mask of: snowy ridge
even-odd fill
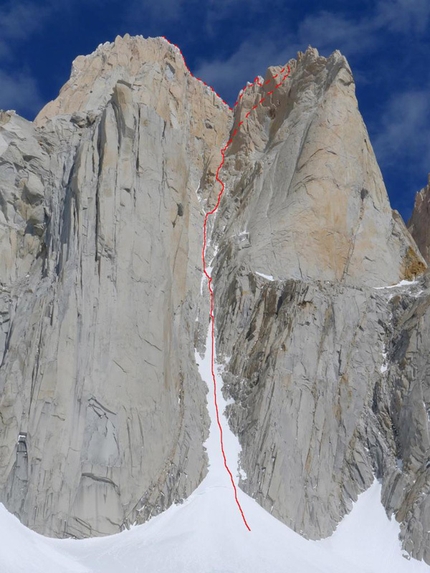
[[[204,445],[207,451],[209,462],[209,471],[205,481],[208,487],[220,487],[225,488],[230,491],[232,504],[234,500],[232,486],[228,475],[225,469],[221,452],[219,430],[217,426],[215,406],[213,395],[213,386],[211,372],[211,361],[210,356],[211,340],[209,330],[206,342],[206,355],[201,359],[196,351],[195,356],[198,365],[200,374],[202,378],[206,383],[209,389],[208,398],[208,410],[211,422],[209,437]],[[238,461],[241,449],[238,439],[230,430],[227,422],[223,414],[227,404],[222,394],[220,386],[218,386],[217,397],[223,433],[223,441],[228,465],[233,474],[234,479],[236,486],[238,485],[239,471]],[[239,500],[242,501],[243,492],[238,489]],[[222,380],[218,375],[217,379],[218,385]],[[219,366],[216,370],[220,371]]]
[[[274,277],[271,275],[267,275],[256,271],[256,274],[270,281],[274,281]]]
[[[212,396],[208,393],[208,405],[212,423],[209,437],[206,443],[210,464],[208,475],[197,489],[183,504],[172,507],[143,525],[110,537],[81,540],[57,540],[45,538],[27,529],[0,505],[0,528],[2,539],[0,554],[0,572],[5,573],[264,573],[429,573],[430,568],[422,562],[403,559],[398,538],[399,526],[395,520],[389,520],[380,502],[381,486],[377,481],[358,500],[350,514],[346,516],[331,538],[320,541],[307,541],[270,515],[251,498],[239,490],[240,501],[251,527],[251,533],[245,527],[234,500],[231,484],[222,464]],[[237,457],[240,451],[238,440],[229,430],[227,423],[223,417],[224,443],[229,464],[237,480]],[[206,354],[203,359],[196,357],[203,380],[211,387],[210,364],[210,341],[208,337]],[[218,397],[221,412],[225,404],[220,391]]]
[[[418,281],[416,280],[409,281],[407,280],[403,280],[398,283],[393,285],[392,285],[376,287],[372,287],[376,290],[379,290],[390,289],[408,286],[412,286],[418,283]]]

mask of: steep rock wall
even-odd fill
[[[2,261],[4,354],[0,373],[2,437],[0,455],[0,500],[28,526],[44,534],[82,536],[114,533],[129,522],[142,521],[191,493],[206,473],[207,461],[202,445],[208,430],[205,389],[194,361],[194,341],[199,324],[195,319],[208,303],[200,294],[201,274],[200,259],[203,214],[221,143],[227,136],[230,117],[228,107],[204,85],[190,76],[177,49],[162,39],[120,38],[75,63],[72,78],[57,99],[43,110],[33,126],[11,114],[4,114],[1,175],[4,212],[2,249],[9,249]],[[16,155],[23,158],[18,167]]]
[[[429,223],[430,219],[430,179],[429,184],[416,194],[414,209],[411,217],[408,223],[408,228],[427,263],[430,262],[430,227]]]
[[[391,327],[392,315],[385,287],[422,275],[427,266],[398,214],[391,210],[383,182],[355,97],[352,75],[346,60],[336,51],[328,60],[311,49],[288,63],[292,71],[284,85],[271,94],[271,80],[278,76],[280,68],[269,68],[262,86],[247,89],[235,113],[235,127],[260,99],[266,99],[245,121],[227,155],[222,177],[227,186],[213,230],[212,240],[217,246],[214,269],[217,346],[228,397],[233,399],[228,418],[242,445],[241,465],[247,475],[240,485],[274,515],[305,536],[316,539],[331,534],[360,492],[369,486],[376,475],[389,484],[399,473],[397,460],[410,455],[395,448],[392,422],[385,426],[374,410],[378,387],[387,387],[377,406],[390,409],[390,416],[402,417],[403,405],[394,401],[398,384],[387,372],[387,348],[395,344]],[[402,511],[386,495],[386,506],[403,524],[405,545],[415,556],[428,558],[428,540],[420,533],[426,525],[425,509]],[[409,410],[412,424],[418,424],[423,414],[421,405]],[[428,425],[417,440],[413,448],[426,449]],[[421,470],[415,469],[409,473],[410,484]],[[426,486],[418,486],[419,495],[426,495]],[[405,438],[411,430],[399,426]]]
[[[413,556],[430,561],[428,530],[429,383],[428,370],[428,275],[402,287],[384,288],[421,275],[427,266],[399,216],[393,212],[357,105],[350,67],[337,51],[327,60],[312,49],[290,61],[291,76],[273,92],[280,67],[269,68],[264,81],[247,88],[233,115],[214,93],[190,75],[177,48],[162,40],[125,37],[74,61],[71,78],[55,101],[48,104],[32,124],[7,111],[0,115],[0,231],[1,235],[0,350],[0,500],[26,524],[44,534],[84,536],[112,533],[132,522],[140,522],[190,494],[206,473],[207,463],[203,445],[208,425],[205,390],[195,366],[194,348],[203,349],[209,304],[202,288],[201,254],[203,213],[214,204],[219,188],[214,182],[222,145],[262,98],[234,137],[221,176],[227,187],[214,223],[211,218],[208,260],[213,257],[217,350],[224,369],[225,392],[233,400],[228,409],[229,420],[242,445],[241,464],[247,475],[240,485],[274,515],[307,537],[327,537],[375,475],[383,481],[383,502],[402,524],[403,545]]]
[[[261,87],[257,84],[246,91],[235,111],[235,129],[257,101],[266,98],[240,128],[226,157],[224,179],[230,191],[221,205],[218,226],[213,240],[225,233],[231,238],[243,233],[250,247],[240,252],[239,259],[257,271],[279,278],[335,280],[345,284],[375,286],[395,283],[423,271],[426,266],[399,217],[393,216],[381,174],[369,140],[368,134],[358,109],[353,78],[345,58],[336,51],[328,59],[319,57],[316,50],[310,49],[290,63],[291,73],[287,80],[271,95],[276,79]],[[272,80],[280,68],[269,68],[264,80]]]

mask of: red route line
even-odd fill
[[[251,531],[238,498],[236,485],[231,471],[228,465],[224,448],[223,433],[219,412],[217,396],[217,386],[215,370],[215,337],[214,304],[214,294],[212,286],[212,277],[207,271],[205,255],[207,244],[207,225],[209,217],[216,212],[220,204],[221,199],[225,190],[225,183],[220,179],[219,175],[225,161],[225,155],[238,131],[239,127],[245,122],[241,121],[233,132],[230,138],[221,150],[222,159],[216,171],[216,180],[221,186],[215,207],[210,211],[205,214],[203,228],[203,239],[202,256],[203,270],[208,282],[208,287],[210,298],[211,338],[211,371],[213,383],[213,392],[216,414],[216,419],[220,435],[220,445],[225,468],[229,476],[234,492],[235,500],[245,525],[249,531]],[[245,118],[248,119],[252,111],[258,108],[261,103],[267,98],[264,97],[246,113]],[[288,66],[288,71],[282,78],[281,82],[275,85],[275,89],[281,86],[291,72]],[[257,77],[254,83],[262,86]],[[235,107],[242,97],[243,92],[234,106]],[[286,71],[284,67],[282,71]]]
[[[230,138],[221,150],[222,159],[216,171],[216,181],[220,184],[221,189],[218,195],[215,207],[210,211],[205,214],[203,226],[203,236],[202,259],[203,272],[208,281],[208,287],[210,299],[211,341],[211,372],[213,384],[213,395],[216,413],[216,419],[219,430],[220,438],[220,446],[223,458],[224,466],[229,476],[234,493],[234,497],[244,523],[247,529],[251,531],[238,498],[237,489],[232,473],[228,465],[224,447],[223,432],[220,418],[217,395],[217,385],[215,369],[215,328],[214,305],[214,294],[212,286],[212,277],[208,274],[207,269],[205,254],[207,246],[207,224],[209,217],[216,212],[220,204],[225,188],[224,182],[220,179],[219,175],[225,161],[225,155],[239,129],[249,117],[253,110],[257,109],[276,89],[280,87],[290,74],[290,67],[287,65],[271,78],[262,83],[257,76],[253,83],[245,86],[231,110],[237,106],[247,89],[255,84],[261,87],[268,84],[280,76],[282,76],[280,82],[251,108],[245,115],[245,119],[240,121],[232,133]],[[164,38],[170,44],[177,48],[181,56],[188,71],[192,75],[179,48]],[[198,78],[196,78],[218,96],[213,88]]]

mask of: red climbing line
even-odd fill
[[[259,77],[256,77],[253,84],[249,83],[244,88],[239,95],[238,99],[231,110],[235,108],[244,95],[246,90],[255,84],[261,87],[267,85],[280,76],[282,77],[279,83],[275,84],[271,91],[267,92],[263,98],[248,111],[232,133],[230,138],[221,150],[222,159],[216,171],[216,180],[221,186],[215,207],[204,215],[202,256],[203,270],[208,282],[208,287],[210,298],[211,342],[211,371],[213,383],[213,392],[217,424],[219,429],[220,439],[220,445],[225,468],[229,476],[234,492],[235,500],[245,525],[250,532],[251,530],[247,522],[242,508],[238,499],[237,490],[232,473],[228,465],[224,448],[223,433],[219,412],[217,396],[217,386],[215,370],[215,336],[214,313],[214,295],[212,287],[212,277],[208,274],[206,265],[205,254],[207,243],[207,224],[209,216],[213,215],[219,207],[221,199],[225,189],[225,186],[219,175],[225,160],[225,154],[231,144],[239,129],[251,115],[252,111],[258,108],[276,89],[280,87],[290,74],[290,67],[287,65],[271,78],[262,83],[260,82]],[[178,51],[181,56],[185,66],[190,74],[192,75],[186,63],[180,48],[163,38]],[[223,101],[213,88],[200,79],[195,78],[203,84]],[[283,73],[287,70],[286,74]]]
[[[202,259],[203,271],[208,281],[208,287],[210,299],[211,341],[211,370],[213,385],[213,394],[216,413],[216,419],[219,430],[220,438],[220,444],[224,465],[230,479],[234,492],[235,500],[245,525],[249,531],[251,531],[238,498],[236,485],[231,471],[228,465],[224,447],[223,432],[219,412],[217,396],[217,384],[215,370],[215,333],[214,310],[214,295],[212,285],[212,278],[207,271],[205,255],[207,244],[207,224],[209,217],[216,212],[220,204],[221,199],[225,189],[225,185],[219,176],[225,160],[225,155],[234,138],[238,132],[240,126],[245,123],[242,119],[232,133],[230,138],[221,150],[222,159],[216,171],[216,181],[220,184],[221,189],[218,195],[215,207],[210,211],[205,214],[203,228],[203,236]],[[275,89],[279,88],[286,79],[290,73],[290,67],[287,65],[287,73],[282,78],[280,82],[276,84],[273,90],[267,94],[245,114],[245,119],[248,119],[253,110],[257,109]],[[242,98],[245,90],[253,84],[249,84],[243,90],[234,106],[235,107]],[[258,77],[254,81],[259,87],[263,86]],[[276,74],[272,79],[273,80],[281,74]],[[285,66],[280,73],[285,72]]]

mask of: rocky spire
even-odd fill
[[[429,174],[427,186],[416,194],[414,209],[411,217],[408,223],[408,229],[416,242],[423,256],[428,264],[430,261],[430,182],[430,174]]]
[[[400,218],[393,216],[384,184],[364,123],[358,109],[353,78],[347,60],[338,52],[334,52],[328,59],[321,57],[315,49],[309,49],[290,64],[292,72],[283,85],[269,96],[277,80],[247,90],[236,109],[234,127],[238,125],[255,103],[265,97],[264,103],[252,112],[229,151],[225,172],[231,192],[223,203],[219,223],[223,236],[233,237],[246,229],[251,246],[240,254],[240,262],[255,270],[279,278],[335,280],[346,284],[369,285],[393,284],[422,272],[426,265]],[[277,76],[280,68],[268,68],[265,81]]]
[[[71,78],[55,101],[45,107],[32,125],[12,113],[2,113],[0,132],[2,200],[2,252],[1,333],[0,406],[1,421],[0,478],[1,500],[29,526],[45,534],[82,536],[114,533],[129,522],[144,520],[192,492],[206,473],[207,461],[202,445],[208,432],[205,391],[194,360],[194,341],[199,339],[198,317],[202,315],[201,337],[207,324],[207,300],[201,296],[201,249],[203,214],[208,197],[213,190],[213,176],[231,120],[229,108],[213,91],[189,74],[179,50],[163,39],[121,38],[99,47],[92,55],[75,59]],[[20,431],[26,434],[27,457],[17,461],[16,443]]]
[[[165,40],[124,37],[74,61],[71,77],[55,101],[48,103],[32,124],[7,111],[0,114],[0,280],[0,500],[27,525],[47,535],[81,537],[116,532],[129,523],[142,521],[191,494],[208,470],[203,444],[209,431],[205,389],[195,362],[195,349],[203,352],[209,313],[201,269],[203,218],[220,190],[215,180],[223,145],[238,128],[220,175],[227,188],[209,229],[215,297],[216,346],[223,373],[230,423],[242,446],[241,463],[247,474],[240,485],[268,511],[306,537],[329,536],[357,497],[377,477],[383,481],[383,504],[402,524],[403,544],[412,555],[430,561],[428,538],[429,369],[430,297],[426,264],[399,215],[391,210],[381,175],[358,107],[350,67],[339,51],[324,59],[312,47],[287,64],[292,72],[275,92],[272,88],[284,66],[275,66],[245,91],[233,113],[213,91],[190,74],[178,49]],[[413,218],[411,230],[423,246]]]

